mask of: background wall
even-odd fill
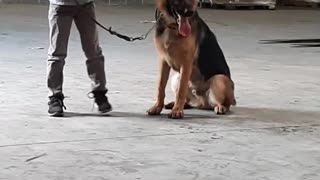
[[[153,5],[155,1],[156,0],[94,0],[98,3],[104,4],[109,5],[107,4],[114,5],[125,4],[127,2],[128,5],[142,5],[140,4],[149,5]],[[35,4],[47,4],[49,0],[0,0],[0,3],[18,3]]]
[[[154,5],[156,0],[96,0],[94,1],[98,4],[109,5]],[[320,0],[277,0],[277,4],[283,6],[287,6],[308,7],[320,7]],[[16,3],[35,4],[47,4],[49,0],[0,0],[0,3]]]

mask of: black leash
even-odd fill
[[[157,23],[159,18],[158,17],[158,11],[157,9],[155,13],[156,22],[147,32],[138,37],[131,37],[124,35],[112,30],[112,27],[107,28],[100,23],[93,17],[89,15],[88,15],[91,20],[96,24],[108,32],[112,35],[114,35],[121,39],[123,39],[129,42],[132,42],[138,40],[145,40],[156,25],[156,23]],[[78,0],[74,0],[74,1],[78,7],[79,8],[81,9],[82,7]]]

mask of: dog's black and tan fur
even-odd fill
[[[159,13],[159,19],[156,26],[155,41],[159,56],[160,76],[158,83],[158,87],[156,103],[147,111],[149,115],[159,115],[164,107],[165,90],[171,69],[175,70],[175,74],[172,78],[172,89],[176,96],[175,101],[165,106],[172,110],[168,118],[183,118],[184,114],[183,111],[186,106],[203,109],[212,109],[218,114],[223,114],[229,111],[230,106],[236,104],[234,93],[234,84],[231,78],[230,71],[222,51],[215,36],[204,21],[199,16],[197,12],[198,0],[157,0],[157,9]]]

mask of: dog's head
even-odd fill
[[[185,36],[189,36],[192,32],[190,19],[196,14],[196,12],[199,0],[157,0],[157,5],[160,10],[161,11],[165,11],[167,15],[172,16],[176,21],[178,25],[178,30],[180,35]]]

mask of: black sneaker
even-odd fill
[[[50,99],[48,103],[49,107],[48,113],[50,116],[57,117],[62,117],[64,114],[63,108],[66,109],[66,107],[65,107],[63,102],[64,98],[64,95],[62,94],[57,94],[59,95],[55,95],[48,98]]]
[[[98,108],[99,112],[104,113],[110,112],[112,109],[112,107],[106,95],[106,91],[93,91],[92,93],[96,104],[98,105]]]

